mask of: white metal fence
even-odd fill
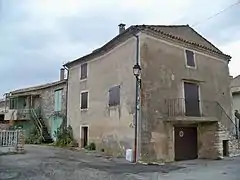
[[[0,147],[16,147],[23,146],[24,142],[23,137],[23,131],[19,130],[0,130]]]

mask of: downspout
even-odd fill
[[[65,107],[66,121],[67,121],[66,124],[68,126],[67,114],[68,100],[68,84],[69,74],[69,70],[64,64],[63,67],[67,72],[67,79],[66,92],[66,102]]]
[[[135,164],[137,162],[138,140],[138,119],[139,121],[138,114],[138,105],[140,108],[138,101],[139,103],[139,80],[140,80],[137,76],[136,79],[135,85],[136,86],[135,93],[135,121],[134,138],[134,160]],[[140,42],[139,40],[139,36],[135,34],[133,34],[136,39],[136,64],[139,65],[139,46]]]

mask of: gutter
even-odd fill
[[[69,69],[65,66],[67,65],[63,65],[63,67],[67,72],[67,77],[66,81],[67,79],[66,92],[66,106],[65,104],[66,108],[65,106],[66,111],[66,113],[65,111],[67,124],[68,126],[67,113],[68,109],[67,111],[68,103],[68,85],[69,73]]]

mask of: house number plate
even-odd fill
[[[182,131],[180,131],[179,134],[180,137],[183,137],[184,136],[184,132]]]

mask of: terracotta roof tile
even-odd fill
[[[123,33],[118,35],[101,47],[95,50],[91,53],[84,56],[73,61],[66,63],[65,66],[68,66],[77,62],[81,60],[85,60],[97,57],[107,52],[113,48],[120,42],[121,42],[121,39],[132,36],[132,33],[136,33],[143,30],[146,31],[158,33],[160,36],[164,36],[168,38],[182,42],[186,44],[192,45],[196,47],[196,48],[200,48],[208,51],[211,53],[217,54],[223,57],[228,60],[230,60],[231,56],[225,54],[197,32],[192,28],[188,25],[138,25],[134,25],[132,26],[131,26],[127,29]]]

